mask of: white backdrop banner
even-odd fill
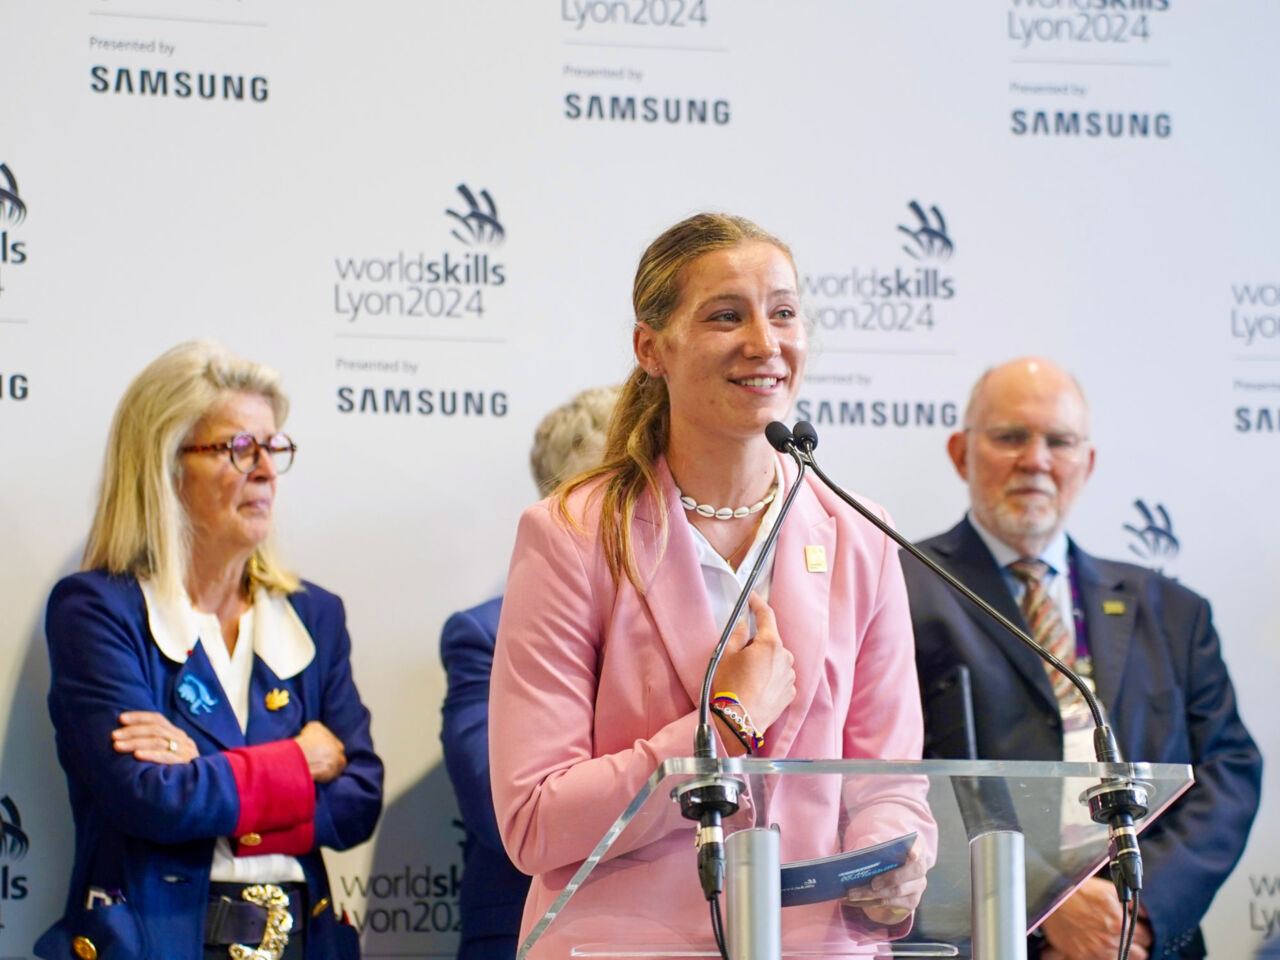
[[[817,343],[797,413],[818,425],[828,472],[889,508],[909,537],[938,533],[960,517],[965,495],[943,452],[972,382],[987,365],[1024,352],[1046,353],[1077,373],[1092,401],[1099,465],[1071,529],[1089,551],[1157,566],[1211,598],[1245,719],[1269,755],[1280,743],[1268,702],[1279,672],[1280,556],[1272,489],[1280,464],[1280,233],[1276,233],[1280,6],[1269,0],[966,0],[948,3],[828,0],[366,0],[0,0],[0,564],[0,958],[22,957],[60,910],[70,863],[70,819],[45,707],[44,601],[55,579],[78,566],[111,410],[129,379],[167,346],[204,335],[285,372],[301,454],[280,488],[281,540],[296,568],[347,600],[357,676],[387,768],[387,813],[372,843],[329,860],[336,893],[374,957],[446,957],[455,951],[461,830],[439,751],[439,630],[448,613],[500,593],[519,511],[535,497],[524,455],[540,416],[581,388],[620,380],[629,367],[631,277],[640,251],[664,227],[701,208],[744,213],[793,244]],[[1248,958],[1280,925],[1280,858],[1274,769],[1268,771],[1258,828],[1206,922],[1213,955]]]

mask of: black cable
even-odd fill
[[[1122,904],[1122,911],[1131,913],[1126,937],[1123,927],[1123,917],[1122,921],[1122,940],[1119,960],[1128,960],[1134,935],[1137,927],[1140,898],[1140,891],[1134,890],[1131,902],[1128,906],[1129,910],[1125,911],[1126,904]]]
[[[1121,917],[1121,926],[1119,934],[1118,960],[1127,960],[1129,952],[1129,941],[1131,941],[1131,930],[1129,920],[1129,905],[1126,901],[1121,901],[1122,914]]]
[[[724,934],[723,925],[720,908],[719,895],[709,899],[711,918],[711,923],[715,940],[721,956],[722,960],[729,960]]]

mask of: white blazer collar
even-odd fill
[[[315,657],[315,644],[293,607],[283,595],[274,595],[260,587],[255,591],[252,644],[255,653],[281,680],[294,676],[307,667]],[[150,632],[158,648],[171,661],[183,664],[199,642],[206,646],[221,641],[220,634],[212,632],[217,619],[199,615],[185,595],[162,595],[153,581],[145,580],[140,583],[147,607]]]

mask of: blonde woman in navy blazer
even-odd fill
[[[181,344],[158,358],[131,383],[116,412],[107,449],[102,486],[82,572],[60,581],[50,597],[46,626],[53,674],[49,703],[76,824],[75,858],[65,914],[36,944],[36,954],[46,958],[181,960],[227,957],[234,942],[274,957],[349,960],[360,953],[354,929],[336,919],[319,847],[344,849],[369,838],[381,810],[382,766],[370,742],[369,716],[352,681],[344,609],[338,597],[299,580],[279,564],[270,539],[277,476],[291,465],[296,446],[279,430],[289,407],[276,373],[204,341]]]

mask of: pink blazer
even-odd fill
[[[640,571],[648,577],[643,596],[627,580],[614,586],[599,545],[599,486],[577,491],[569,504],[584,529],[575,531],[556,516],[554,502],[546,499],[524,511],[512,559],[495,650],[490,699],[491,780],[499,830],[514,865],[534,877],[522,923],[522,940],[662,760],[692,755],[697,701],[706,664],[723,625],[714,623],[691,532],[664,460],[657,465],[668,505],[668,540],[661,559],[652,497],[639,502],[633,532]],[[783,643],[794,653],[797,691],[794,701],[767,732],[762,755],[783,758],[920,758],[922,719],[906,592],[895,545],[821,486],[807,479],[777,539],[770,597]],[[597,879],[573,895],[572,911],[602,917],[601,939],[616,938],[641,895],[648,913],[706,929],[707,907],[696,884],[691,825],[672,804],[670,820],[653,825],[610,862],[596,867]],[[782,860],[821,856],[917,829],[930,850],[934,841],[921,783],[893,798],[844,796],[849,815],[838,813],[841,797],[806,777],[791,777],[768,794],[766,819],[782,825]],[[828,570],[809,572],[804,547],[823,546]],[[794,483],[795,467],[783,458],[785,484]]]

